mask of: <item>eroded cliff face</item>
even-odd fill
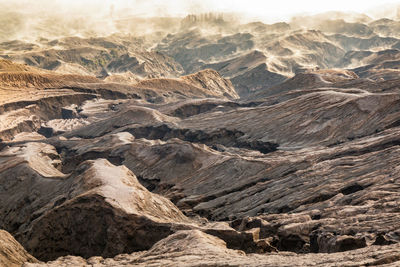
[[[0,44],[2,56],[8,58],[0,60],[0,227],[0,236],[0,264],[9,266],[75,266],[227,266],[355,266],[396,265],[399,261],[400,178],[399,173],[400,118],[399,79],[397,72],[397,29],[394,21],[349,23],[342,21],[320,23],[316,29],[295,30],[293,25],[253,23],[242,25],[229,25],[221,21],[199,22],[189,17],[190,27],[185,22],[179,32],[136,39],[125,35],[96,38],[73,37],[39,41],[35,44],[13,41]],[[222,30],[218,35],[210,32],[216,27]]]
[[[3,230],[0,230],[0,262],[1,266],[7,266],[14,267],[20,266],[27,262],[34,263],[38,263],[39,261],[29,254],[9,233]]]

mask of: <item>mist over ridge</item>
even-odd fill
[[[286,11],[282,7],[288,3],[274,4],[264,1],[247,1],[248,9],[242,8],[244,1],[235,1],[230,4],[212,1],[184,1],[180,0],[162,1],[126,0],[102,1],[88,0],[82,1],[52,0],[40,0],[36,1],[20,0],[11,1],[0,0],[0,11],[0,40],[25,39],[33,41],[37,38],[55,38],[63,36],[105,36],[117,33],[129,33],[141,35],[167,28],[171,31],[179,30],[178,20],[183,18],[190,14],[199,14],[210,13],[225,14],[225,19],[229,20],[231,24],[245,23],[259,21],[266,23],[286,22],[291,23],[294,27],[314,29],[320,20],[331,19],[344,19],[348,22],[366,22],[385,17],[397,19],[397,5],[393,3],[385,5],[377,3],[368,5],[376,7],[370,13],[365,5],[365,12],[343,8],[338,2],[336,11],[319,3],[321,11],[305,12],[300,11],[294,7]],[[155,18],[169,18],[172,20],[157,21],[150,19]],[[304,5],[306,7],[311,6],[311,2]],[[135,22],[138,26],[134,26]]]

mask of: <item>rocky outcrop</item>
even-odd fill
[[[35,258],[28,253],[7,231],[0,230],[0,265],[10,267],[17,267],[21,266],[26,262],[35,263],[39,262]]]
[[[54,208],[45,213],[31,225],[32,229],[23,242],[29,251],[41,259],[53,259],[57,256],[70,254],[75,255],[79,254],[86,257],[97,255],[113,256],[121,253],[148,249],[156,242],[172,233],[172,226],[188,220],[166,199],[151,194],[138,183],[135,177],[127,169],[115,167],[103,159],[98,161],[83,163],[78,169],[82,174],[73,180],[71,187],[76,190],[68,192],[70,196],[60,194],[58,199],[54,203]],[[96,229],[91,227],[97,225]]]
[[[244,98],[265,90],[286,80],[287,78],[286,76],[269,71],[267,65],[264,63],[242,74],[232,78],[232,82],[234,85],[239,95]]]
[[[89,118],[81,111],[86,101],[94,98],[119,99],[145,99],[150,102],[168,102],[191,97],[195,98],[214,97],[225,99],[234,99],[238,97],[230,82],[220,76],[217,72],[205,71],[189,76],[185,76],[180,79],[159,79],[141,80],[130,85],[113,83],[104,82],[92,77],[77,75],[62,75],[43,71],[2,59],[3,68],[0,72],[0,109],[1,113],[0,137],[5,140],[11,140],[17,134],[24,132],[38,131],[47,137],[60,134],[97,121],[109,116],[104,114],[95,118]],[[64,107],[75,105],[73,110],[68,110]],[[117,111],[109,109],[112,113]],[[21,70],[16,72],[11,70]]]
[[[336,69],[326,69],[324,70],[306,70],[297,74],[293,77],[275,86],[272,86],[256,92],[249,97],[252,99],[257,99],[269,97],[297,90],[312,89],[328,87],[335,88],[341,88],[341,86],[334,86],[337,84],[343,84],[350,83],[359,79],[358,75],[352,71]]]
[[[242,98],[252,94],[256,91],[271,87],[284,81],[288,77],[272,72],[270,72],[266,63],[268,59],[262,52],[256,50],[246,54],[226,61],[205,65],[204,68],[210,68],[215,70],[225,77],[230,78],[236,90],[236,91]]]
[[[123,73],[130,72],[143,78],[150,77],[156,78],[157,77],[168,77],[172,78],[181,76],[184,72],[182,66],[171,58],[158,52],[137,51],[136,53],[132,54],[124,54],[117,58],[110,61],[106,67],[108,72],[113,73]]]
[[[36,257],[47,260],[70,254],[88,258],[96,255],[106,257],[148,249],[157,242],[180,230],[196,229],[224,240],[229,248],[252,252],[292,251],[298,253],[333,253],[363,248],[372,249],[373,244],[385,246],[399,242],[392,218],[396,218],[397,212],[391,202],[395,202],[396,174],[397,125],[396,93],[370,92],[366,89],[321,88],[293,90],[253,102],[238,102],[208,99],[159,104],[138,100],[91,100],[82,105],[71,105],[60,108],[59,126],[62,121],[85,119],[89,125],[70,130],[66,126],[60,136],[37,142],[23,141],[30,136],[21,137],[22,142],[4,142],[1,178],[5,187],[2,196],[4,218],[1,226],[13,234]],[[346,71],[320,71],[314,73],[326,79],[324,83],[335,85],[357,80],[354,73]],[[181,211],[188,216],[198,216],[212,220],[229,221],[236,230],[199,224],[185,217]],[[90,224],[103,225],[94,231],[87,230]],[[47,125],[56,129],[56,122],[52,119]],[[15,175],[24,179],[13,184]],[[143,205],[135,206],[138,199],[144,199]],[[164,195],[175,204],[154,194]]]
[[[357,248],[381,242],[382,234],[387,242],[399,242],[397,231],[392,219],[397,216],[395,205],[386,204],[397,200],[395,189],[397,185],[395,181],[396,174],[398,134],[395,127],[371,137],[366,137],[330,147],[313,148],[296,151],[278,151],[264,155],[253,152],[215,146],[215,150],[203,145],[197,145],[174,139],[164,142],[160,141],[134,140],[130,134],[98,138],[94,143],[83,140],[69,141],[58,141],[53,144],[70,152],[66,157],[66,162],[79,164],[80,160],[84,160],[100,156],[115,159],[136,173],[142,183],[152,192],[162,194],[173,200],[177,206],[188,214],[196,214],[215,220],[232,220],[249,216],[258,216],[262,220],[252,226],[240,227],[232,224],[238,231],[245,231],[260,227],[260,239],[270,239],[271,244],[278,249],[300,252],[333,252]],[[394,166],[383,173],[382,166]],[[68,169],[74,169],[74,164]],[[353,173],[350,178],[348,172]]]
[[[265,155],[258,152],[254,148],[240,149],[223,145],[227,139],[222,135],[209,146],[194,144],[195,140],[185,140],[185,135],[176,129],[150,126],[142,127],[145,123],[154,124],[149,118],[143,121],[132,114],[128,115],[142,126],[134,126],[125,119],[129,125],[123,127],[115,124],[108,129],[121,127],[120,131],[109,134],[100,130],[105,121],[91,135],[81,136],[90,140],[55,140],[50,142],[65,156],[65,171],[74,170],[82,161],[102,157],[126,166],[138,175],[140,182],[153,192],[167,196],[188,215],[199,215],[212,220],[240,221],[231,225],[241,232],[260,228],[259,239],[280,251],[286,250],[304,253],[313,252],[339,252],[377,244],[399,243],[397,231],[391,218],[398,216],[395,209],[396,193],[396,175],[398,140],[397,127],[394,122],[385,122],[392,120],[391,101],[395,101],[395,94],[353,94],[341,92],[342,98],[337,98],[338,110],[345,112],[345,107],[355,107],[353,115],[361,116],[366,112],[371,120],[374,108],[380,111],[375,114],[382,116],[377,122],[383,123],[380,131],[372,130],[364,135],[348,137],[344,141],[325,144],[319,139],[314,139],[315,144],[298,147],[282,147]],[[183,120],[175,119],[170,125],[190,125],[204,129],[213,125],[240,125],[239,114],[249,112],[271,114],[271,108],[287,105],[290,100],[275,106],[236,108],[224,113],[223,119],[216,120],[219,112],[206,112]],[[260,218],[259,222],[251,226],[238,227],[246,216]],[[65,136],[72,138],[87,131],[82,129]],[[251,128],[257,134],[267,132],[258,127],[262,122]],[[312,141],[311,134],[303,135],[304,140]],[[162,139],[165,141],[137,139],[133,137],[151,139]],[[336,128],[341,127],[345,127],[342,119]],[[315,110],[316,104],[307,103]],[[145,129],[160,130],[140,132]],[[367,130],[364,124],[360,129]],[[317,104],[321,98],[315,98]],[[206,119],[213,118],[211,123]],[[232,115],[232,123],[228,120]]]
[[[182,77],[182,81],[183,80],[202,89],[210,91],[210,94],[221,95],[230,98],[234,99],[239,97],[234,88],[229,80],[222,78],[218,72],[208,69],[194,74]]]
[[[179,79],[151,79],[142,81],[136,84],[137,87],[140,87],[158,90],[169,90],[173,88],[181,94],[187,96],[191,96],[218,97],[222,98],[235,99],[240,97],[237,94],[230,81],[223,78],[215,71],[211,70],[205,70],[194,74],[186,76],[184,76]]]
[[[0,210],[2,215],[1,226],[14,234],[27,250],[41,260],[51,260],[64,255],[80,255],[86,258],[97,255],[111,257],[119,254],[149,249],[153,244],[179,230],[196,229],[224,239],[230,248],[255,251],[257,240],[252,234],[238,232],[225,224],[200,224],[184,216],[178,208],[165,198],[150,192],[139,183],[135,175],[124,166],[117,167],[101,156],[118,163],[118,156],[108,158],[106,148],[102,152],[101,145],[112,144],[117,149],[133,140],[129,134],[120,134],[95,143],[99,146],[97,150],[73,159],[76,165],[71,174],[65,174],[60,171],[65,170],[67,161],[61,163],[59,155],[53,146],[42,143],[31,142],[4,148],[0,156],[2,167],[0,171],[0,179],[3,186],[0,196],[3,205]],[[82,146],[81,151],[87,151],[88,147]],[[15,176],[20,178],[16,183]],[[97,160],[89,160],[93,157]]]
[[[99,257],[94,257],[87,260],[79,257],[63,257],[51,262],[43,264],[38,264],[26,263],[24,267],[42,267],[68,266],[72,265],[77,267],[90,265],[103,266],[131,265],[138,266],[147,266],[150,264],[156,266],[227,266],[325,266],[371,266],[386,264],[394,266],[400,260],[400,256],[398,253],[399,245],[395,245],[383,247],[373,247],[355,250],[350,252],[346,252],[329,254],[319,254],[297,255],[293,253],[276,253],[265,255],[245,254],[236,250],[227,249],[225,244],[222,240],[198,231],[180,231],[157,243],[147,252],[120,255],[112,259],[106,259]]]
[[[179,127],[194,130],[210,131],[216,129],[224,129],[232,131],[239,131],[245,134],[241,139],[246,139],[250,141],[257,140],[278,144],[282,149],[300,147],[319,144],[330,145],[359,137],[366,136],[390,127],[397,121],[395,113],[390,111],[398,100],[397,93],[379,94],[370,94],[365,91],[358,91],[329,89],[303,92],[291,99],[270,105],[256,107],[227,112],[223,114],[217,112],[209,114],[202,114],[191,117],[179,123]],[[259,115],[260,114],[268,114],[267,118]],[[352,132],[347,132],[351,124]],[[296,108],[296,113],[291,111]]]
[[[186,72],[187,73],[192,73],[199,70],[206,63],[210,63],[216,60],[223,61],[235,54],[244,51],[248,51],[254,48],[255,44],[253,35],[249,33],[231,33],[226,36],[217,35],[219,36],[204,34],[200,28],[189,28],[191,29],[181,31],[177,33],[167,35],[163,40],[157,44],[155,50],[159,51],[170,56],[180,63]]]
[[[70,175],[65,175],[58,170],[59,162],[56,151],[50,146],[39,143],[26,143],[28,144],[6,149],[0,155],[2,159],[1,180],[3,187],[0,197],[3,204],[1,208],[2,217],[1,226],[13,233],[22,244],[33,254],[38,258],[48,260],[63,255],[73,254],[87,257],[96,255],[111,256],[125,252],[130,252],[149,248],[156,242],[172,233],[172,225],[189,222],[172,203],[162,197],[151,194],[139,184],[134,174],[124,167],[117,167],[104,160],[100,160],[84,162]],[[18,182],[14,182],[14,176],[21,178]]]

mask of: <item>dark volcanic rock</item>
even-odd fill
[[[2,152],[1,182],[3,186],[0,196],[3,204],[0,211],[4,215],[0,225],[13,233],[30,252],[39,258],[45,260],[54,259],[59,256],[73,254],[88,257],[96,255],[112,256],[125,252],[130,252],[149,248],[156,242],[172,233],[173,225],[188,222],[184,215],[168,200],[152,194],[139,184],[134,174],[124,167],[117,167],[104,160],[89,161],[83,163],[69,176],[64,175],[55,168],[57,154],[50,146],[38,143],[33,143],[20,147],[20,153],[10,149]],[[23,178],[18,183],[14,183],[9,174]],[[14,198],[7,198],[11,193]],[[14,153],[14,158],[9,157]],[[8,159],[3,157],[8,155]]]
[[[361,237],[345,236],[346,235],[340,236],[327,235],[323,236],[318,236],[317,241],[318,251],[315,252],[329,253],[345,251],[352,250],[365,247],[367,246],[365,237]],[[311,246],[316,246],[313,244],[311,244]]]
[[[25,264],[24,267],[53,267],[67,265],[72,266],[83,267],[88,265],[105,266],[131,265],[138,266],[148,266],[150,262],[153,266],[228,266],[327,266],[364,266],[373,266],[385,264],[391,264],[394,266],[400,258],[398,253],[399,245],[395,245],[383,247],[376,246],[347,252],[315,255],[316,254],[300,255],[292,253],[274,253],[266,255],[245,254],[240,251],[228,249],[223,241],[213,236],[208,235],[198,231],[180,231],[157,243],[147,252],[120,255],[112,259],[104,259],[100,257],[93,257],[87,260],[79,257],[61,257],[55,261],[44,264]]]

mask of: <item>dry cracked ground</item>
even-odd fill
[[[162,35],[137,37],[118,35],[106,37],[72,37],[49,40],[43,38],[33,43],[17,40],[6,40],[0,46],[0,111],[0,230],[0,266],[390,266],[400,266],[400,78],[398,74],[400,55],[400,22],[392,20],[353,22],[327,20],[305,31],[285,23],[267,25],[260,22],[234,26],[220,19],[189,17],[178,23],[181,31]],[[224,34],[209,34],[216,27],[226,29]],[[8,35],[0,31],[0,38]]]

